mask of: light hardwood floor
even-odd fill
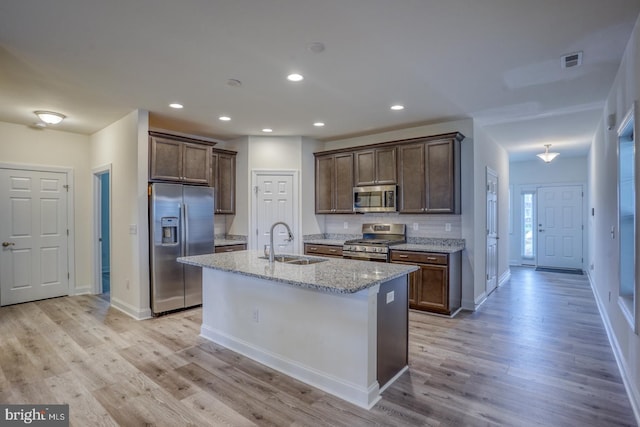
[[[464,312],[452,319],[410,312],[410,370],[383,393],[383,399],[369,412],[298,382],[198,337],[202,310],[193,309],[150,320],[136,321],[108,306],[107,301],[95,296],[66,297],[0,308],[0,403],[70,403],[71,426],[121,425],[126,426],[368,426],[372,425],[401,426],[425,425],[444,426],[612,426],[636,423],[586,277],[514,268],[510,282],[494,292],[477,313]]]

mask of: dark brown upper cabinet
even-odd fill
[[[449,138],[440,140],[420,142],[398,146],[399,180],[399,213],[444,213],[455,214],[460,212],[460,142],[458,138]]]
[[[232,151],[212,149],[212,163],[211,184],[215,190],[215,213],[222,214],[235,214],[236,176],[236,157],[237,153]]]
[[[397,184],[397,170],[396,147],[385,147],[354,152],[355,168],[355,186],[380,185]]]
[[[315,210],[317,214],[353,213],[353,152],[324,155],[316,155],[315,182]]]
[[[149,138],[150,154],[149,181],[167,181],[193,184],[210,185],[211,173],[211,145],[196,143],[194,139],[151,132]]]
[[[459,214],[461,209],[460,172],[460,144],[464,137],[460,132],[450,133],[374,144],[363,146],[315,153],[316,161],[316,181],[315,185],[316,213],[320,214],[337,213],[353,213],[353,186],[380,185],[398,184],[398,209],[399,213],[428,214]]]

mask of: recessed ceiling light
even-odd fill
[[[176,103],[173,103],[169,104],[170,107],[176,109],[182,109],[184,106],[182,104]]]
[[[229,121],[232,119],[228,116],[221,116],[220,115],[219,120],[224,121]]]
[[[313,125],[317,127],[321,127],[325,126],[325,123],[323,122],[315,122]]]
[[[293,73],[289,75],[288,74],[287,79],[290,81],[295,82],[299,82],[303,80],[304,78],[301,74],[295,73]]]
[[[405,107],[403,105],[395,104],[397,105],[393,105],[389,108],[392,110],[399,111],[399,110],[403,110]]]
[[[263,127],[262,132],[269,133],[273,132],[273,129],[269,128],[264,128]]]
[[[240,87],[242,86],[242,82],[240,80],[236,79],[228,79],[227,81],[227,85],[233,87]]]
[[[323,43],[319,42],[313,42],[309,44],[308,44],[307,48],[313,53],[320,53],[324,51],[325,50],[325,46]]]

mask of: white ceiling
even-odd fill
[[[242,135],[260,135],[263,127],[272,127],[275,135],[302,135],[324,140],[467,117],[475,118],[497,142],[506,147],[513,161],[529,159],[549,142],[565,156],[585,155],[640,9],[640,0],[411,0],[97,0],[5,1],[0,5],[0,121],[30,125],[35,122],[34,110],[49,109],[69,116],[55,129],[91,134],[137,108],[150,110],[151,125],[224,140]],[[582,68],[561,69],[560,56],[574,51],[584,51]],[[291,84],[284,77],[294,71],[304,74],[305,81]],[[320,41],[327,49],[313,54],[308,45]],[[391,111],[388,107],[396,102],[407,106],[404,111]],[[172,102],[184,103],[185,109],[173,110],[167,106]],[[228,78],[242,81],[241,88],[227,85]],[[312,126],[315,120],[327,123],[323,129]],[[217,120],[223,114],[233,118],[228,123]]]

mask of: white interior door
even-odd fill
[[[497,286],[498,256],[497,257],[498,239],[498,177],[497,173],[489,168],[487,168],[486,175],[487,186],[486,201],[486,248],[486,294],[491,293]]]
[[[270,242],[270,229],[273,224],[280,221],[287,223],[294,234],[294,241],[287,241],[288,235],[285,226],[279,225],[274,229],[274,241],[275,253],[293,253],[297,251],[295,242],[301,238],[295,235],[297,228],[297,199],[295,195],[295,173],[270,172],[258,173],[254,174],[254,189],[256,197],[255,210],[256,249],[261,250]]]
[[[68,255],[67,198],[67,174],[59,172],[51,172],[9,169],[0,169],[0,238],[2,245],[0,252],[0,306],[60,296],[68,294],[69,284]]]
[[[564,186],[540,187],[537,191],[537,200],[538,204],[537,215],[538,224],[537,231],[538,238],[537,253],[537,265],[547,267],[581,269],[583,254],[583,199],[582,185]]]

